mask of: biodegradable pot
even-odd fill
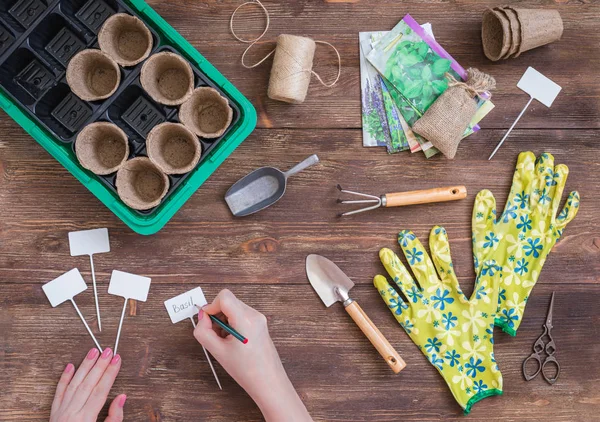
[[[482,34],[482,38],[484,53],[489,60],[496,61],[502,59],[506,55],[510,48],[512,41],[512,36],[510,28],[510,23],[508,17],[499,11],[488,9],[483,13]]]
[[[179,120],[197,135],[204,138],[216,138],[222,135],[227,129],[232,122],[233,114],[233,110],[229,105],[227,99],[220,95],[218,91],[213,88],[207,87],[202,87],[195,89],[190,99],[181,106],[179,113]]]
[[[113,173],[119,169],[127,159],[129,155],[129,151],[128,138],[124,131],[114,124],[107,122],[96,122],[85,127],[78,135],[75,142],[75,147],[76,155],[81,165],[87,169],[98,175],[107,175]]]
[[[86,49],[75,55],[70,61],[67,68],[66,75],[67,82],[73,93],[85,101],[93,101],[102,100],[108,98],[116,91],[119,86],[121,78],[121,73],[118,64],[109,56],[100,50],[94,49]]]
[[[520,23],[517,15],[515,11],[509,7],[502,8],[502,10],[508,18],[510,26],[511,34],[512,39],[510,48],[505,58],[518,57],[518,52],[521,45],[521,34]]]
[[[551,43],[560,39],[563,32],[563,22],[558,10],[546,9],[526,9],[515,7],[510,7],[517,15],[520,26],[521,43],[519,47],[517,55],[519,55],[523,52]]]
[[[173,106],[179,105],[185,102],[192,94],[194,87],[194,74],[189,63],[179,55],[169,52],[162,52],[151,56],[142,66],[140,78],[141,83],[145,91],[156,101],[162,104]]]
[[[116,180],[116,187],[119,196],[124,203],[131,208],[138,210],[147,210],[158,206],[166,194],[169,188],[169,180],[166,174],[161,171],[148,157],[136,157],[126,162],[117,173]]]
[[[139,18],[124,13],[120,13],[112,16],[105,21],[99,33],[98,38],[100,49],[111,57],[119,64],[123,66],[133,66],[145,60],[149,55],[153,46],[153,38],[151,32],[143,22]]]
[[[201,154],[201,146],[197,136],[182,124],[166,122],[156,126],[149,133],[146,140],[146,147],[149,158],[166,174],[181,174],[186,173],[195,168],[199,161]]]

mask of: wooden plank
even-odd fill
[[[27,136],[12,128],[0,147],[0,160],[4,168],[0,202],[1,221],[0,242],[4,250],[0,257],[0,280],[20,283],[36,283],[51,279],[73,266],[79,266],[84,273],[90,272],[87,257],[69,257],[67,231],[97,227],[109,227],[113,252],[95,259],[98,280],[107,281],[113,268],[153,276],[155,283],[187,282],[200,279],[205,283],[221,283],[225,279],[233,283],[295,283],[304,281],[303,259],[309,253],[321,253],[335,260],[359,283],[369,283],[375,271],[382,271],[376,253],[383,246],[397,247],[395,237],[399,230],[409,228],[425,241],[433,224],[445,225],[449,233],[458,274],[463,279],[472,277],[470,218],[474,197],[479,190],[488,188],[496,195],[499,209],[504,206],[519,150],[549,151],[555,154],[557,163],[569,164],[570,172],[567,190],[580,190],[583,205],[577,218],[569,225],[546,265],[543,275],[552,283],[561,282],[567,273],[579,282],[594,283],[600,270],[600,224],[597,203],[600,193],[600,180],[590,176],[600,172],[595,143],[598,131],[516,131],[494,160],[487,162],[487,154],[500,135],[500,131],[486,130],[464,143],[454,161],[437,158],[428,161],[420,154],[387,155],[382,149],[362,148],[358,130],[257,130],[223,165],[175,216],[166,229],[151,237],[138,236],[129,230],[82,186]],[[228,187],[247,172],[263,165],[272,165],[287,169],[313,152],[320,156],[322,163],[290,179],[285,197],[273,207],[247,218],[234,219],[222,198]],[[336,203],[338,182],[357,190],[375,194],[456,184],[466,184],[469,193],[468,199],[450,203],[378,210],[348,218],[335,217],[343,207]],[[570,154],[577,149],[577,159]]]
[[[462,419],[461,412],[442,379],[397,324],[372,286],[358,286],[351,292],[407,362],[407,368],[400,375],[394,375],[338,304],[326,310],[306,281],[303,286],[204,285],[207,297],[212,298],[220,288],[229,287],[248,303],[267,315],[272,336],[291,379],[315,420],[340,421],[372,421]],[[496,354],[504,379],[504,396],[486,399],[474,406],[471,418],[475,420],[539,420],[543,414],[554,421],[592,421],[596,414],[600,396],[595,386],[600,379],[600,367],[584,363],[594,362],[599,352],[600,321],[596,308],[600,295],[600,286],[575,284],[567,281],[558,285],[538,284],[529,302],[524,321],[515,339],[496,330]],[[217,389],[202,352],[191,335],[191,324],[185,322],[172,326],[162,302],[189,287],[182,284],[154,284],[147,303],[140,303],[137,317],[125,317],[120,347],[124,365],[110,397],[125,392],[129,397],[126,407],[126,420],[261,420],[258,410],[241,388],[217,364],[217,370],[224,387],[222,393]],[[66,362],[79,362],[93,345],[69,303],[50,310],[39,285],[20,285],[0,284],[0,303],[5,312],[0,324],[2,382],[0,386],[0,420],[46,420],[56,381]],[[558,383],[551,387],[540,378],[526,383],[521,374],[521,364],[541,330],[551,291],[556,291],[554,336],[562,371]],[[104,331],[97,336],[103,346],[112,345],[122,302],[103,293],[101,297]],[[88,291],[77,298],[83,313],[90,319],[94,314],[93,295]]]
[[[238,61],[245,46],[229,35],[229,15],[242,2],[203,0],[153,1],[149,3],[249,97],[259,112],[259,128],[235,151],[157,236],[136,236],[10,119],[0,111],[0,372],[0,420],[46,420],[57,378],[67,361],[77,363],[93,345],[69,304],[51,309],[40,285],[77,265],[90,283],[89,264],[85,257],[69,257],[66,234],[72,230],[109,227],[112,252],[95,258],[105,330],[98,337],[103,345],[113,345],[122,302],[106,293],[111,270],[120,269],[153,277],[149,302],[137,304],[137,315],[127,314],[121,344],[124,368],[110,397],[127,392],[126,421],[185,420],[263,420],[257,408],[236,383],[217,365],[225,390],[219,393],[188,323],[171,326],[162,301],[200,283],[210,298],[226,286],[268,316],[271,332],[292,380],[316,421],[465,420],[443,381],[398,326],[371,284],[373,275],[383,270],[376,253],[383,246],[397,248],[395,236],[400,229],[411,228],[424,241],[434,224],[443,224],[449,232],[457,275],[466,294],[473,290],[470,217],[475,193],[489,187],[503,208],[519,150],[549,151],[571,168],[567,189],[578,189],[582,196],[582,209],[550,256],[530,301],[518,338],[496,332],[496,354],[505,379],[505,394],[474,406],[472,420],[596,421],[600,399],[595,386],[600,378],[596,360],[600,350],[598,313],[600,260],[600,191],[598,150],[600,90],[597,76],[600,2],[518,2],[522,6],[559,8],[565,23],[564,40],[501,63],[491,63],[482,55],[479,31],[483,9],[498,3],[463,0],[448,2],[377,0],[319,2],[304,0],[289,2],[264,1],[273,18],[267,40],[286,32],[332,42],[342,53],[342,79],[336,87],[326,90],[313,81],[305,104],[292,106],[267,99],[270,62],[254,70],[244,70]],[[408,12],[420,22],[432,22],[436,38],[462,65],[477,67],[496,76],[499,88],[494,94],[495,109],[482,123],[483,130],[465,141],[454,161],[414,154],[387,155],[383,150],[362,148],[358,59],[358,31],[389,29]],[[305,279],[304,260],[308,253],[322,253],[337,262],[357,284],[352,293],[410,365],[395,377],[339,306],[325,310]],[[292,178],[285,196],[276,206],[245,219],[233,219],[222,198],[228,187],[246,173],[265,164],[288,168],[312,153],[318,153],[322,163]],[[336,183],[373,194],[464,183],[470,192],[467,200],[439,205],[380,210],[339,220]],[[520,366],[539,334],[551,292],[556,290],[555,334],[562,371],[558,384],[550,386],[540,379],[524,382]],[[491,163],[486,157],[528,99],[515,86],[527,66],[535,67],[564,87],[551,110],[534,105]],[[257,36],[265,22],[258,8],[247,7],[236,24],[241,36]],[[318,49],[315,69],[327,79],[335,75],[335,56],[326,49]],[[77,300],[96,332],[91,290]],[[248,56],[249,61],[262,57],[274,44],[264,43]]]
[[[431,22],[437,41],[465,67],[475,67],[496,77],[498,86],[493,98],[496,108],[481,124],[486,128],[508,128],[529,98],[515,86],[528,66],[533,66],[564,88],[550,110],[536,102],[519,124],[520,128],[599,128],[600,86],[597,75],[597,46],[600,42],[600,34],[597,30],[597,18],[600,13],[600,4],[596,1],[582,3],[547,1],[527,4],[519,3],[520,7],[556,7],[563,17],[565,30],[561,41],[523,54],[519,58],[494,63],[484,57],[481,44],[481,16],[486,7],[498,6],[497,2],[468,1],[434,2],[419,0],[408,3],[395,1],[362,1],[346,4],[317,2],[306,0],[287,2],[264,1],[271,16],[271,27],[264,40],[273,40],[281,33],[303,35],[333,43],[340,52],[343,64],[341,81],[332,89],[323,88],[313,79],[305,104],[292,106],[269,99],[266,94],[271,60],[252,70],[244,69],[239,62],[246,45],[236,41],[229,31],[229,17],[240,2],[189,1],[165,2],[154,0],[149,2],[168,22],[178,30],[252,101],[259,111],[259,127],[322,128],[360,128],[360,89],[358,49],[358,31],[391,29],[407,12],[420,23]],[[249,39],[258,36],[264,27],[264,17],[260,9],[247,6],[236,19],[236,32]],[[330,81],[335,77],[336,57],[327,47],[317,49],[315,69]],[[274,47],[274,42],[257,47],[247,55],[247,63],[255,63]]]

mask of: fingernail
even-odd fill
[[[101,356],[102,356],[102,359],[106,359],[110,357],[112,354],[112,350],[110,348],[106,348],[103,352]]]
[[[69,373],[74,369],[74,365],[70,363],[68,363],[65,368],[64,371],[64,373]]]
[[[201,309],[200,308],[198,315],[198,320],[201,320],[202,319],[204,315],[204,311]]]
[[[115,355],[112,359],[110,363],[113,365],[118,364],[120,361],[121,360],[120,355],[116,354],[118,355]]]
[[[87,355],[87,359],[88,359],[92,360],[97,358],[99,353],[99,351],[95,348],[94,348],[90,350]]]
[[[118,406],[119,404],[119,407],[123,408],[127,399],[127,396],[125,395],[123,395],[119,401]]]

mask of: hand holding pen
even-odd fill
[[[282,420],[283,415],[295,414],[302,416],[298,420],[311,420],[287,375],[268,331],[266,317],[241,301],[228,290],[223,290],[215,298],[213,302],[199,310],[197,326],[194,331],[194,336],[259,406],[266,420]],[[226,390],[226,383],[222,386]]]
[[[222,320],[211,314],[207,314],[204,311],[204,314],[208,315],[213,322],[217,324],[217,326],[223,330],[227,333],[233,336],[244,344],[247,344],[248,339],[246,338],[229,325],[222,321]],[[199,310],[199,319],[203,308],[197,305],[196,306]],[[226,337],[222,335],[221,337]]]

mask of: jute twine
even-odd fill
[[[475,96],[485,96],[486,99],[491,97],[488,91],[494,89],[496,85],[495,78],[471,67],[468,71],[468,77],[466,82],[456,80],[451,74],[445,75],[449,81],[449,87],[431,106],[425,113],[413,126],[413,131],[428,140],[449,159],[454,158],[459,144],[467,127],[477,110],[477,102],[473,100]]]
[[[332,87],[338,82],[341,72],[341,58],[338,50],[330,43],[323,41],[316,41],[309,38],[285,34],[280,35],[277,39],[277,44],[275,48],[255,64],[249,65],[245,63],[245,57],[249,50],[265,36],[270,26],[270,16],[264,5],[258,0],[245,2],[237,7],[232,14],[230,20],[230,30],[233,36],[239,41],[249,45],[242,54],[241,63],[246,69],[256,68],[275,53],[269,83],[268,96],[273,99],[295,104],[302,103],[305,99],[312,74],[323,86],[328,88]],[[247,5],[257,5],[264,11],[266,19],[266,27],[256,39],[245,39],[238,36],[233,27],[233,22],[237,11]],[[325,83],[319,74],[312,69],[316,44],[322,44],[330,46],[336,53],[338,60],[338,72],[334,81],[330,83]]]

